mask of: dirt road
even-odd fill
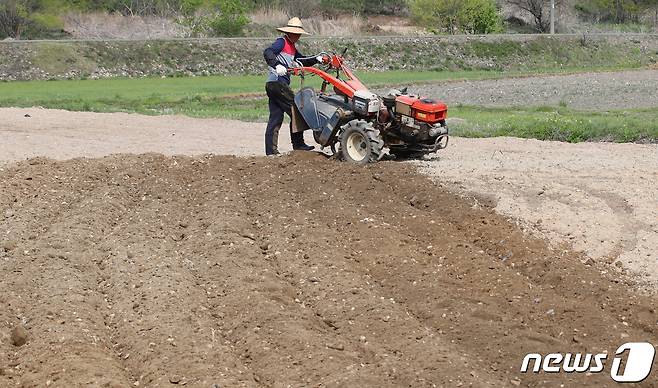
[[[628,340],[658,342],[655,299],[636,294],[613,272],[602,273],[603,267],[584,265],[582,258],[564,249],[551,249],[543,241],[531,238],[488,206],[449,193],[447,179],[435,184],[406,163],[383,163],[364,168],[331,161],[310,153],[277,158],[122,156],[55,162],[37,158],[0,171],[0,231],[2,235],[0,291],[0,386],[202,386],[496,386],[614,386],[608,372],[601,374],[522,374],[517,371],[526,352],[612,352]],[[9,331],[18,324],[27,329],[27,345],[10,346]],[[644,385],[657,385],[655,373]]]
[[[182,116],[148,116],[121,113],[103,114],[32,108],[0,108],[0,139],[0,161],[10,161],[23,160],[30,157],[45,156],[58,159],[67,159],[77,157],[98,157],[116,153],[133,153],[156,152],[168,155],[176,154],[189,155],[208,153],[242,155],[257,155],[264,154],[264,141],[263,136],[265,125],[230,120],[194,119]],[[286,134],[282,132],[280,143],[281,149],[288,152],[291,148]]]
[[[454,138],[450,148],[431,161],[418,163],[422,171],[435,177],[439,182],[449,182],[451,187],[465,193],[476,193],[491,199],[495,204],[496,211],[517,220],[528,231],[556,242],[565,242],[594,260],[612,263],[619,259],[618,265],[640,275],[642,281],[652,288],[658,287],[658,183],[658,145],[595,143],[572,144],[512,138],[474,139]]]

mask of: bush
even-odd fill
[[[502,31],[502,21],[497,9],[495,1],[491,0],[467,0],[462,3],[462,8],[458,15],[461,31],[468,33],[481,34],[486,34],[498,32]]]
[[[3,0],[0,4],[0,39],[8,37],[19,39],[52,38],[57,38],[61,37],[65,34],[63,30],[63,23],[58,14],[58,8],[62,3],[57,0],[29,0],[25,1],[15,0]]]
[[[182,0],[181,5],[181,10],[184,15],[192,15],[200,9],[203,4],[203,0]]]
[[[320,12],[322,12],[321,0],[288,0],[281,3],[280,8],[283,11],[290,17],[295,16],[299,17],[303,19],[309,18],[316,15]],[[262,7],[259,9],[267,8],[269,7]],[[271,7],[268,8],[272,9]]]
[[[495,0],[410,0],[410,9],[414,20],[419,24],[435,32],[460,33],[468,33],[484,34],[502,31],[502,26],[501,19],[497,9]]]
[[[366,14],[371,15],[407,15],[407,5],[406,0],[320,0],[320,9],[323,14],[332,17],[345,14],[362,15]],[[291,0],[294,2],[300,0]],[[287,1],[283,4],[291,2]]]
[[[575,5],[576,9],[583,18],[596,22],[602,21],[606,22],[623,23],[628,21],[637,22],[642,11],[646,7],[650,6],[651,1],[631,0],[580,0]]]
[[[336,16],[340,14],[348,13],[357,14],[362,14],[365,8],[365,0],[320,0],[320,7],[322,11],[325,15],[332,16]]]
[[[243,11],[232,10],[228,11],[225,8],[221,13],[210,19],[208,27],[212,36],[241,36],[243,33],[243,28],[248,24],[249,20]]]
[[[26,11],[15,1],[6,2],[0,3],[0,38],[12,37],[13,38],[20,38],[22,32],[25,28],[25,24],[27,23],[26,16]]]
[[[407,10],[407,4],[405,0],[365,0],[365,3],[363,12],[366,14],[375,15],[379,14],[386,15],[408,15]]]
[[[250,22],[246,15],[247,7],[240,0],[184,0],[182,3],[182,11],[186,15],[181,21],[182,24],[190,28],[195,36],[203,35],[206,36],[239,36],[243,35],[243,29]]]

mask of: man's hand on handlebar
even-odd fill
[[[317,62],[321,64],[327,64],[330,62],[330,58],[329,56],[325,54],[321,54],[316,57]]]
[[[288,73],[288,69],[286,69],[286,67],[280,64],[277,64],[275,68],[276,74],[279,76],[283,76],[287,74]]]

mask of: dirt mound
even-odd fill
[[[625,341],[657,341],[655,299],[635,294],[606,268],[584,265],[579,256],[528,237],[487,205],[477,205],[441,188],[406,164],[389,162],[361,168],[310,155],[275,158],[118,156],[57,162],[38,158],[0,171],[0,272],[0,386],[45,385],[156,386],[187,383],[192,386],[313,386],[454,386],[465,384],[498,386],[563,382],[568,386],[604,386],[613,383],[608,374],[519,374],[520,363],[527,352],[612,352]],[[12,346],[8,335],[19,325],[27,329],[25,345]],[[646,384],[656,384],[655,375]]]

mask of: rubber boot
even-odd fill
[[[303,133],[304,132],[299,132],[295,133],[291,133],[291,138],[292,142],[293,150],[310,151],[314,149],[316,147],[309,145],[305,144]]]

